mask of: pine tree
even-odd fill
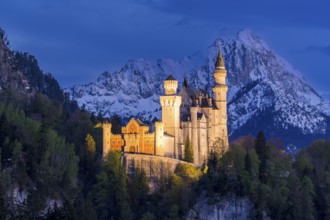
[[[147,212],[143,214],[141,220],[155,220],[156,218],[154,214],[149,212]]]
[[[85,139],[86,143],[87,153],[90,158],[95,159],[96,149],[96,144],[94,139],[92,135],[88,134],[87,135]]]
[[[137,169],[136,168],[134,177],[132,179],[130,190],[130,198],[131,205],[133,210],[137,210],[134,213],[136,219],[140,219],[142,214],[147,210],[147,197],[149,189],[148,187],[147,178],[146,174],[143,169]]]
[[[302,192],[301,201],[302,213],[303,219],[313,219],[314,205],[313,198],[315,195],[314,187],[312,182],[310,178],[308,176],[304,176],[302,180]]]
[[[2,169],[2,149],[0,147],[0,173]],[[1,177],[1,176],[0,175],[0,177]]]
[[[121,151],[116,151],[110,150],[106,157],[104,161],[104,166],[102,172],[98,175],[96,184],[93,190],[93,199],[97,212],[99,219],[131,219],[131,211],[129,203],[129,196],[127,190],[127,176],[124,168],[121,163]]]
[[[268,174],[267,173],[267,164],[270,157],[270,153],[269,146],[267,145],[265,137],[263,132],[261,131],[260,131],[257,136],[257,138],[255,144],[255,149],[258,156],[260,160],[259,169],[259,178],[262,183],[266,183]]]
[[[260,131],[257,136],[257,138],[255,142],[255,148],[256,152],[258,155],[260,160],[264,160],[268,159],[268,149],[266,143],[265,137],[263,132],[261,131]]]
[[[247,150],[245,157],[245,169],[250,175],[252,171],[252,168],[251,159],[248,151]]]
[[[185,142],[185,149],[184,151],[185,155],[184,160],[188,162],[192,163],[194,162],[194,158],[192,145],[190,140],[188,136],[187,135]]]
[[[5,194],[2,184],[1,179],[1,175],[0,177],[0,219],[6,219],[7,217],[7,208],[6,203]]]

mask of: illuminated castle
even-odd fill
[[[122,127],[122,134],[111,134],[111,123],[103,123],[103,155],[107,154],[110,149],[121,150],[128,154],[135,154],[154,155],[173,158],[181,160],[184,158],[184,150],[185,142],[189,137],[193,150],[194,164],[198,166],[202,165],[206,160],[210,151],[216,145],[224,150],[228,150],[227,113],[227,99],[226,101],[228,87],[226,84],[226,76],[227,74],[220,50],[215,64],[214,77],[215,84],[212,89],[214,94],[214,98],[211,97],[199,90],[187,87],[187,82],[182,86],[181,91],[177,94],[178,82],[171,74],[164,82],[164,88],[165,94],[160,97],[160,103],[162,107],[162,121],[156,121],[151,129],[143,124],[139,119],[132,118],[125,127]]]

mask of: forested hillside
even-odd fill
[[[93,137],[100,141],[101,130],[93,128],[93,125],[99,122],[96,118],[85,111],[80,109],[75,102],[70,101],[62,91],[57,81],[50,74],[46,74],[39,68],[36,58],[26,53],[14,52],[9,49],[8,44],[4,31],[0,30],[0,79],[1,84],[0,95],[0,127],[1,133],[0,137],[1,167],[0,171],[1,215],[0,219],[6,219],[6,216],[15,219],[33,219],[39,217],[46,217],[52,210],[63,209],[70,219],[79,217],[86,219],[94,215],[93,206],[88,204],[86,197],[89,190],[95,181],[95,170],[97,166],[97,149],[95,144],[92,149],[87,147]],[[90,151],[94,152],[93,164],[88,163]]]
[[[150,177],[142,170],[137,170],[134,176],[127,176],[121,164],[121,152],[111,151],[103,160],[101,154],[102,130],[93,126],[104,120],[81,109],[63,93],[57,81],[49,74],[45,74],[39,67],[36,59],[26,53],[14,52],[10,50],[4,32],[0,31],[0,194],[0,219],[152,219],[185,219],[188,214],[200,218],[195,204],[202,196],[210,204],[215,204],[221,198],[243,198],[251,202],[252,207],[247,214],[251,219],[261,219],[267,216],[273,219],[330,219],[330,141],[317,141],[296,155],[288,155],[280,150],[280,144],[274,139],[267,142],[262,132],[256,137],[243,137],[232,143],[227,153],[212,151],[206,165],[198,169],[189,165],[179,165],[172,177],[163,176],[160,180],[158,189],[150,193],[148,182]],[[110,118],[115,133],[120,132],[120,117]]]

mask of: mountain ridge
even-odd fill
[[[264,130],[267,126],[270,134],[283,134],[282,130],[293,129],[297,128],[302,135],[323,137],[329,132],[328,119],[330,115],[329,104],[315,89],[310,86],[301,73],[293,68],[285,59],[274,53],[264,40],[249,30],[242,30],[235,37],[225,39],[217,38],[210,46],[191,55],[178,60],[166,59],[159,59],[155,61],[149,61],[144,59],[130,60],[118,70],[112,72],[106,71],[101,74],[95,82],[80,86],[74,86],[66,89],[72,99],[76,100],[80,106],[85,106],[86,110],[96,113],[100,113],[108,117],[116,113],[122,116],[133,115],[142,117],[147,120],[160,115],[159,95],[163,93],[162,83],[169,73],[179,80],[179,85],[182,85],[184,72],[188,77],[190,86],[210,92],[213,84],[213,72],[216,55],[220,47],[223,54],[228,75],[227,81],[229,86],[228,99],[228,111],[230,138],[236,138],[242,135],[255,135],[258,130]],[[267,117],[271,118],[272,126],[261,124],[253,127],[250,132],[240,132],[240,128],[257,120],[259,113],[268,111]],[[255,88],[245,91],[250,82],[255,84]],[[307,143],[297,142],[300,146]],[[285,141],[288,145],[293,143]]]

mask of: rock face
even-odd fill
[[[63,101],[64,97],[63,92],[60,87],[57,81],[53,78],[51,74],[46,74],[39,68],[38,63],[34,56],[27,53],[15,52],[10,50],[8,41],[3,30],[0,27],[0,92],[8,92],[13,91],[18,94],[25,94],[28,98],[32,96],[38,92],[43,94],[47,96],[52,99]]]
[[[79,105],[96,114],[100,113],[107,117],[116,114],[126,117],[133,115],[140,116],[145,120],[150,120],[155,116],[160,116],[159,94],[163,94],[162,82],[171,73],[182,84],[185,71],[190,82],[190,86],[210,92],[213,84],[213,72],[215,60],[219,47],[222,51],[228,75],[228,129],[231,140],[243,135],[254,135],[263,129],[268,137],[276,137],[280,139],[288,146],[301,148],[307,145],[316,138],[330,137],[330,108],[329,99],[323,97],[308,84],[301,74],[282,58],[275,54],[262,39],[250,31],[244,29],[234,37],[227,39],[216,39],[213,44],[206,48],[180,60],[162,59],[155,61],[149,61],[142,59],[128,61],[120,70],[112,72],[107,71],[101,74],[97,81],[84,85],[77,85],[66,89],[72,99],[76,99]]]
[[[189,211],[189,213],[186,219],[189,220],[227,220],[231,219],[244,220],[250,219],[249,217],[253,206],[251,202],[246,198],[239,198],[229,197],[227,198],[223,198],[219,201],[215,203],[210,203],[207,198],[200,199],[193,209]]]
[[[8,89],[12,89],[26,94],[33,93],[33,89],[32,89],[26,76],[21,71],[16,68],[16,61],[14,53],[8,48],[8,42],[3,31],[0,28],[0,91]]]

